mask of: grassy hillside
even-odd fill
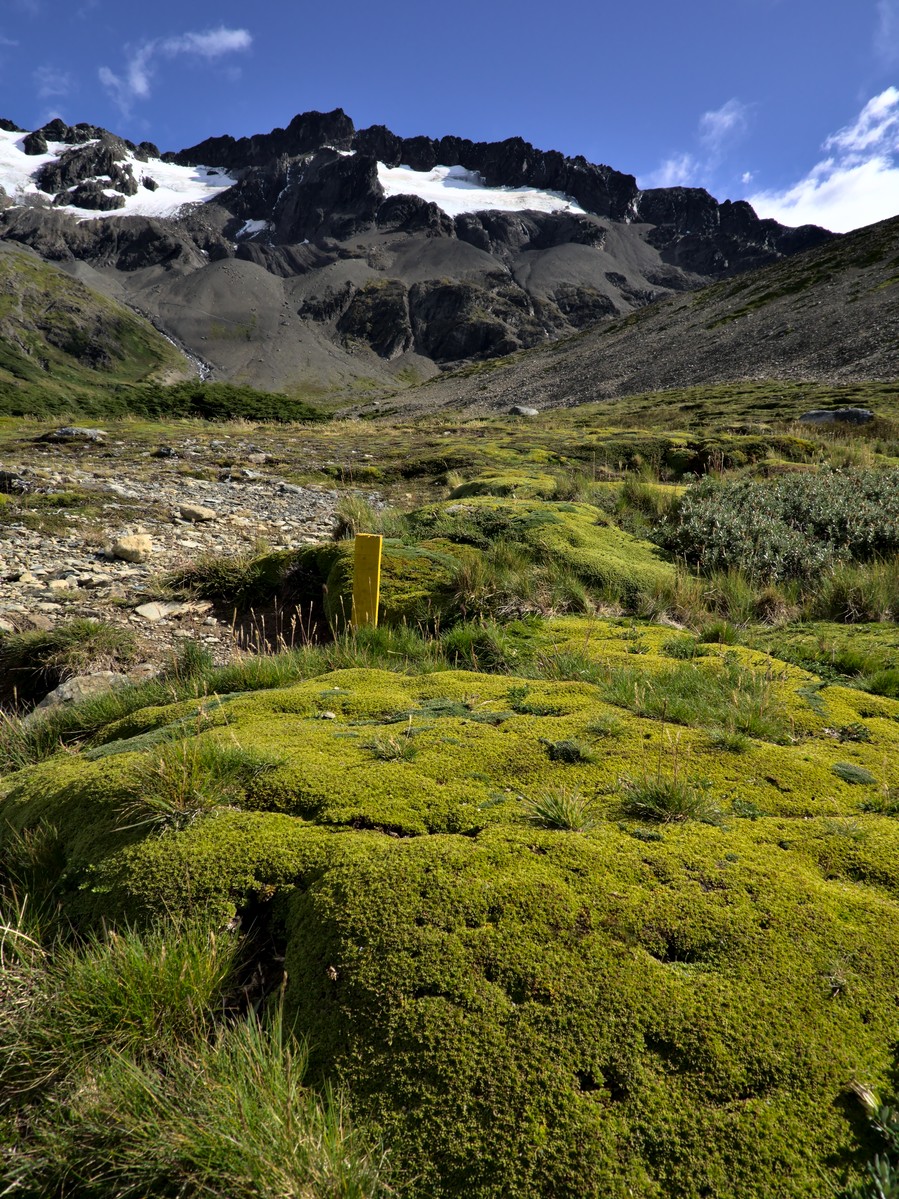
[[[191,368],[182,355],[144,320],[113,301],[91,290],[27,251],[5,242],[0,249],[0,402],[6,411],[17,411],[15,406],[79,394],[92,387],[149,380],[170,381],[191,374]]]

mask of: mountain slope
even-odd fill
[[[517,403],[546,408],[569,406],[626,395],[706,384],[769,379],[844,383],[869,380],[895,380],[899,375],[899,217],[847,235],[801,255],[687,295],[670,296],[623,319],[601,325],[547,347],[450,374],[394,399],[409,411],[447,408],[473,412],[501,409]]]
[[[304,383],[343,391],[363,383],[384,389],[455,366],[541,345],[638,309],[655,299],[777,260],[833,237],[814,226],[793,230],[759,218],[746,203],[719,202],[700,189],[639,189],[630,175],[513,140],[479,144],[458,137],[402,139],[382,127],[358,130],[340,109],[297,116],[287,127],[248,139],[214,138],[176,154],[163,155],[148,141],[137,146],[93,125],[68,126],[57,120],[31,134],[0,121],[0,239],[28,245],[48,260],[85,270],[92,282],[139,308],[212,365],[213,376],[280,391]]]
[[[67,388],[154,380],[170,382],[193,374],[188,360],[144,319],[39,259],[32,251],[7,243],[0,243],[0,397],[5,399],[34,392],[63,391]]]

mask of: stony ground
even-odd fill
[[[283,460],[246,435],[181,436],[164,445],[134,444],[108,437],[93,439],[84,436],[56,441],[23,438],[0,451],[0,575],[0,630],[47,628],[69,617],[93,617],[129,625],[140,633],[152,662],[188,638],[198,639],[222,661],[234,651],[231,624],[212,615],[207,604],[184,601],[166,592],[164,575],[206,554],[241,554],[258,548],[285,549],[330,537],[339,493],[321,486],[302,486],[283,479]]]

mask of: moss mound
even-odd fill
[[[0,785],[0,848],[11,872],[32,869],[80,924],[203,910],[223,920],[249,905],[267,913],[286,941],[289,1012],[312,1045],[314,1070],[347,1083],[357,1107],[388,1136],[406,1194],[420,1196],[628,1196],[810,1199],[854,1176],[872,1148],[847,1084],[883,1085],[893,1069],[897,1032],[895,963],[899,954],[899,825],[886,800],[899,792],[899,702],[834,685],[754,650],[712,646],[696,661],[681,658],[670,628],[568,617],[545,626],[542,668],[529,678],[447,670],[412,677],[381,670],[343,669],[289,687],[145,709],[106,729],[88,747],[12,774]],[[643,784],[660,780],[703,795],[703,803],[639,820],[625,799]],[[536,827],[528,812],[546,794],[582,796],[592,816],[581,832]],[[193,785],[218,752],[243,763],[226,792]],[[731,712],[765,716],[729,751],[716,740]],[[142,820],[139,806],[148,777],[168,804]],[[863,781],[846,781],[834,767],[849,764]]]
[[[570,569],[586,586],[630,602],[674,580],[675,571],[654,546],[616,527],[609,517],[588,504],[479,496],[425,507],[409,517],[411,527],[421,536],[435,536],[484,549],[504,540],[523,544],[540,561],[553,561]]]

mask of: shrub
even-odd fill
[[[791,578],[814,579],[839,561],[865,561],[899,551],[899,469],[791,474],[771,482],[703,480],[689,488],[673,514],[658,521],[655,535],[667,549],[698,567],[705,574],[739,567],[755,580],[768,582]]]

